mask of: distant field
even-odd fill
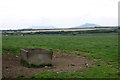
[[[16,36],[3,36],[2,39],[2,48],[3,52],[1,53],[8,53],[19,54],[21,48],[44,48],[51,49],[55,52],[59,50],[60,50],[67,53],[68,54],[76,54],[80,56],[85,56],[83,57],[89,58],[96,61],[96,65],[93,67],[86,70],[82,71],[84,73],[78,72],[67,73],[57,74],[50,72],[52,73],[43,73],[37,74],[34,76],[40,78],[41,76],[44,77],[85,77],[89,78],[90,77],[97,78],[101,77],[100,78],[108,77],[107,78],[111,77],[115,77],[115,79],[118,75],[117,71],[118,67],[118,37],[116,33],[110,33],[108,34],[91,34],[75,35],[77,36],[71,35],[34,35]],[[82,54],[79,53],[82,52],[86,52]],[[101,66],[96,66],[99,65]]]
[[[36,32],[58,32],[62,31],[66,32],[73,31],[82,31],[95,30],[107,30],[105,31],[114,30],[111,28],[84,28],[78,29],[80,28],[76,29],[72,28],[74,29],[58,29],[54,30],[56,29],[50,30],[29,30],[21,31],[21,33],[25,33]]]

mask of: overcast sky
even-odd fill
[[[118,25],[118,1],[120,0],[0,0],[0,29],[14,29],[23,28],[27,28],[31,26],[47,26],[66,27],[71,27],[78,26],[85,23],[92,23],[105,26],[106,25]]]

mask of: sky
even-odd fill
[[[7,29],[17,29],[28,28],[32,26],[54,26],[60,28],[65,28],[79,26],[85,23],[92,23],[104,26],[117,26],[118,24],[118,4],[119,0],[0,0],[0,29],[4,30]]]

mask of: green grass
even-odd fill
[[[0,33],[0,56],[2,53],[2,35]]]
[[[74,72],[68,73],[64,73],[64,75],[60,74],[59,74],[55,77],[71,77],[71,75],[75,75],[72,77],[78,77],[84,75],[83,77],[115,77],[117,76],[118,60],[118,38],[117,34],[113,34],[108,33],[110,34],[92,34],[78,35],[74,36],[70,35],[35,35],[17,36],[3,36],[2,40],[3,45],[2,46],[3,54],[7,52],[10,52],[15,54],[19,54],[21,48],[44,48],[51,49],[54,51],[61,50],[69,54],[77,54],[81,56],[87,56],[85,57],[98,61],[95,63],[99,62],[101,66],[95,66],[86,70],[84,70],[82,74],[79,72],[72,73]],[[49,75],[49,77],[53,77],[51,76],[52,74],[55,78],[54,73],[44,73],[43,76],[45,75]],[[82,54],[79,52],[87,52],[83,54]],[[109,67],[109,64],[113,65],[111,66],[113,67]],[[39,73],[37,77],[41,77],[41,75],[40,76],[39,75]]]
[[[35,78],[62,78],[60,77],[65,78],[117,78],[118,77],[115,69],[114,68],[110,68],[108,65],[103,62],[102,63],[101,65],[99,62],[100,66],[97,66],[97,65],[91,68],[84,70],[86,71],[83,70],[75,72],[63,72],[59,73],[55,72],[45,72],[34,75]]]

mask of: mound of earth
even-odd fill
[[[11,54],[6,54],[2,55],[2,63],[3,61],[2,68],[2,76],[6,78],[16,78],[21,75],[25,75],[23,76],[27,78],[30,77],[32,77],[34,74],[42,72],[69,72],[67,71],[73,72],[78,71],[84,68],[88,68],[88,67],[92,66],[93,61],[90,60],[83,57],[81,57],[77,55],[66,54],[59,52],[55,53],[54,52],[52,62],[53,66],[51,67],[46,66],[41,68],[29,68],[25,67],[20,64],[20,58],[21,60],[20,56],[16,56]]]

